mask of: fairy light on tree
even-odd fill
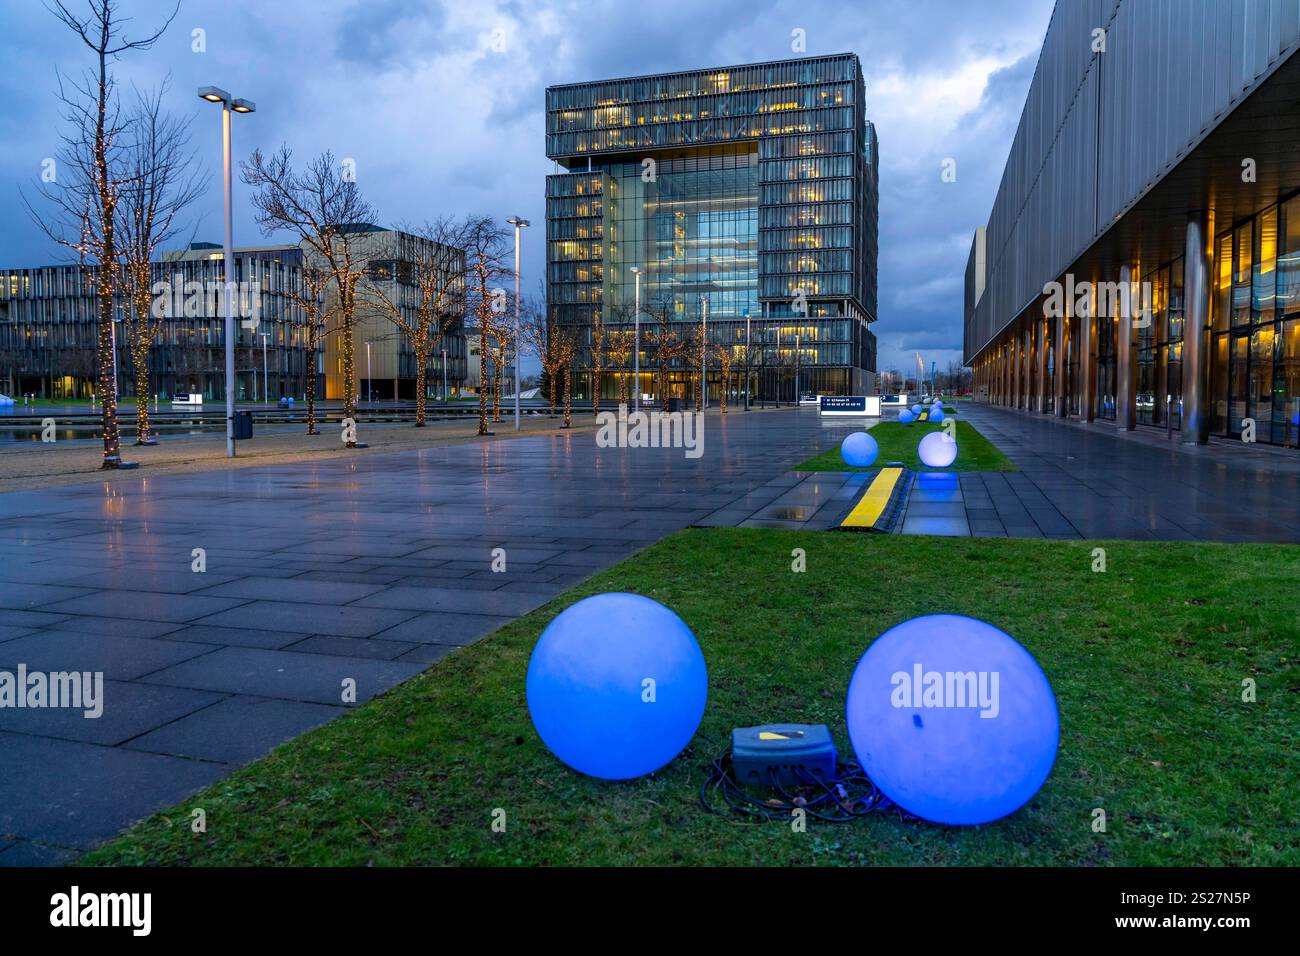
[[[377,212],[361,195],[354,175],[328,151],[319,155],[300,172],[293,169],[291,149],[283,145],[273,156],[265,156],[259,148],[241,167],[243,181],[255,189],[253,200],[257,221],[266,235],[283,229],[297,235],[305,247],[305,263],[326,273],[333,287],[334,302],[330,312],[339,343],[344,401],[343,418],[357,420],[358,391],[355,370],[354,333],[357,321],[358,292],[374,248],[371,223],[377,218]],[[348,448],[358,447],[354,432],[345,443]]]
[[[109,469],[135,467],[121,460],[114,361],[114,307],[120,284],[121,253],[117,231],[117,218],[122,189],[130,176],[121,159],[130,122],[122,118],[109,64],[128,52],[149,50],[174,18],[178,5],[155,33],[139,40],[126,40],[114,0],[87,0],[87,15],[73,14],[61,0],[54,0],[51,11],[93,53],[94,65],[78,82],[59,76],[59,98],[70,130],[63,134],[58,159],[61,172],[40,192],[56,211],[51,220],[26,207],[43,231],[56,242],[76,252],[79,264],[92,276],[97,296],[96,389],[100,403],[103,448],[101,468]]]
[[[416,410],[415,427],[425,427],[426,419],[428,365],[445,337],[465,315],[466,258],[462,246],[475,219],[460,220],[442,219],[416,230],[401,227],[388,257],[397,263],[397,273],[386,282],[373,276],[367,277],[367,288],[383,311],[409,342],[415,357],[416,379]],[[405,283],[414,289],[414,306],[403,303],[401,289]]]
[[[169,313],[173,296],[164,294],[155,306],[153,290],[153,260],[160,247],[180,233],[178,218],[206,188],[206,177],[192,172],[193,155],[188,146],[188,122],[165,117],[161,108],[162,95],[168,90],[166,82],[152,93],[139,93],[131,120],[134,134],[125,151],[125,166],[129,174],[122,190],[118,208],[123,259],[123,292],[128,306],[123,313],[124,339],[132,361],[135,381],[137,445],[155,444],[150,432],[149,403],[150,388],[148,363],[150,351]]]

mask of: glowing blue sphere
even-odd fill
[[[916,417],[912,411],[908,409],[904,409],[900,411],[898,419],[901,423],[908,424],[912,423]]]
[[[918,445],[918,454],[921,460],[926,466],[934,468],[946,468],[953,464],[957,455],[958,447],[956,441],[942,431],[929,432],[922,437]]]
[[[852,467],[869,467],[875,462],[879,450],[877,441],[866,432],[855,432],[846,437],[841,444],[841,453],[844,463]]]
[[[924,410],[923,404],[917,404],[913,405],[911,410],[914,416],[918,418]]]
[[[639,777],[659,769],[676,757],[692,738],[704,714],[707,697],[707,671],[703,654],[690,629],[672,610],[649,598],[629,593],[604,593],[581,600],[554,618],[539,638],[529,662],[525,690],[530,717],[541,739],[557,758],[576,771],[598,778],[616,780]]]
[[[937,403],[930,408],[929,422],[939,423],[944,420],[945,415],[941,404]]]
[[[939,824],[985,824],[1014,812],[1036,794],[1051,772],[1059,742],[1059,715],[1051,686],[1036,660],[1013,638],[990,624],[962,615],[940,614],[917,617],[893,627],[874,641],[860,660],[850,682],[847,703],[847,723],[851,744],[864,770],[886,796],[908,812]]]

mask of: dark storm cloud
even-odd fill
[[[867,82],[867,108],[881,139],[880,367],[909,367],[916,349],[943,366],[960,350],[963,274],[971,233],[987,218],[1051,10],[1051,0],[876,0],[848,5],[838,0],[659,0],[654,4],[577,0],[432,3],[409,0],[316,0],[306,3],[231,0],[216,7],[182,0],[180,13],[154,51],[126,57],[114,67],[124,92],[172,78],[169,109],[193,117],[193,143],[208,166],[219,172],[219,112],[195,100],[194,89],[211,82],[258,102],[258,113],[235,120],[236,156],[288,142],[303,160],[326,148],[356,161],[360,184],[387,224],[475,211],[528,217],[537,225],[525,236],[525,281],[542,274],[545,173],[543,90],[552,84],[791,57],[791,31],[804,30],[807,55],[852,51],[861,55]],[[55,96],[55,68],[77,75],[89,65],[84,47],[38,3],[9,4],[0,11],[0,198],[0,265],[36,265],[65,259],[27,218],[17,197],[20,183],[30,189],[55,147],[61,124]],[[236,182],[236,244],[264,241],[249,215],[247,190]],[[160,5],[146,0],[120,0],[139,33],[158,21]],[[214,190],[202,205],[201,238],[220,237],[220,194]],[[957,182],[939,181],[944,158],[957,161]],[[192,52],[194,30],[204,30],[206,53]]]

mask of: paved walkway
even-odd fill
[[[230,470],[0,494],[0,669],[103,671],[104,715],[92,720],[73,710],[0,709],[0,865],[61,862],[343,711],[342,681],[355,679],[357,703],[364,702],[644,546],[755,493],[778,494],[796,480],[783,476],[792,465],[839,442],[847,428],[821,428],[816,414],[789,410],[709,415],[702,458],[688,460],[681,449],[598,449],[591,432]],[[505,549],[506,571],[491,570],[495,548]],[[191,571],[198,548],[204,549],[205,572]]]
[[[1189,447],[1164,439],[1164,433],[1146,429],[1121,434],[1109,423],[1082,424],[993,406],[962,402],[960,413],[1021,469],[1018,473],[963,474],[961,480],[974,535],[991,535],[1178,540],[1300,542],[1300,451],[1225,442]]]

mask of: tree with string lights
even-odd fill
[[[118,208],[124,187],[132,175],[122,162],[130,121],[122,116],[110,65],[126,53],[150,50],[176,15],[178,5],[155,32],[133,40],[127,38],[122,27],[128,20],[119,16],[114,0],[86,0],[86,14],[75,13],[61,0],[54,0],[50,11],[92,51],[93,65],[78,81],[59,76],[59,98],[69,130],[62,135],[53,178],[39,190],[55,211],[52,218],[41,217],[28,202],[27,208],[47,236],[75,253],[80,264],[94,280],[97,300],[96,389],[100,403],[103,448],[101,468],[108,469],[131,467],[121,459],[114,360],[115,350],[114,311],[121,288],[122,251],[118,233]]]
[[[188,145],[188,122],[165,116],[160,103],[168,85],[164,83],[156,91],[137,94],[137,102],[131,115],[129,140],[122,153],[126,175],[117,207],[119,236],[123,262],[123,339],[133,364],[136,400],[136,445],[155,444],[150,433],[149,402],[149,354],[174,301],[170,294],[160,298],[154,308],[153,261],[160,247],[180,234],[180,216],[204,191],[207,177],[193,171],[194,156]]]
[[[354,176],[326,150],[299,171],[295,170],[289,146],[282,146],[274,155],[266,156],[258,149],[241,167],[243,181],[255,189],[253,203],[259,225],[267,235],[283,230],[297,236],[304,247],[306,264],[328,274],[333,291],[333,330],[339,340],[344,396],[344,418],[356,421],[358,392],[355,370],[354,333],[358,318],[358,292],[375,247],[367,229],[377,217],[377,212],[361,195]],[[348,448],[356,448],[355,430],[345,443]]]

